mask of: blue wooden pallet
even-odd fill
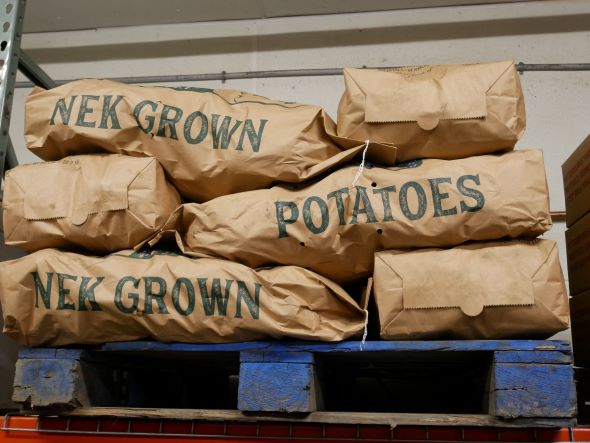
[[[461,414],[478,413],[505,420],[533,418],[572,421],[576,414],[576,400],[570,344],[564,341],[510,340],[506,341],[385,341],[326,343],[292,342],[256,342],[221,344],[170,344],[155,342],[118,342],[90,348],[24,348],[20,352],[16,368],[14,400],[25,407],[48,408],[109,406],[124,405],[138,407],[227,409],[258,413],[308,413],[317,411],[407,412]]]

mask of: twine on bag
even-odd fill
[[[357,170],[354,178],[352,182],[352,186],[351,186],[353,189],[361,176],[364,169],[365,163],[365,158],[369,145],[370,141],[367,139],[365,142],[365,146],[362,153],[362,159],[358,169]]]
[[[364,330],[362,339],[359,347],[361,352],[362,350],[363,352],[363,346],[365,343],[367,338],[368,332],[368,327],[369,313],[367,309],[362,310],[365,314]]]

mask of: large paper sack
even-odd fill
[[[193,259],[179,255],[121,252],[105,257],[92,257],[46,249],[16,260],[0,263],[1,300],[4,319],[4,333],[26,346],[83,344],[150,338],[174,342],[227,342],[289,337],[304,340],[332,341],[344,339],[363,331],[365,313],[344,290],[329,280],[308,270],[290,266],[256,271],[240,264],[218,259]]]
[[[358,168],[350,166],[337,171],[312,185],[299,190],[280,187],[221,197],[204,204],[186,204],[175,213],[163,229],[181,231],[177,238],[186,253],[207,256],[218,256],[241,262],[254,267],[271,263],[293,264],[306,267],[339,282],[345,282],[367,276],[372,272],[374,253],[383,249],[456,245],[469,240],[486,240],[506,237],[537,236],[551,227],[546,180],[541,150],[512,151],[502,156],[490,155],[457,160],[419,160],[395,168],[365,167],[353,187]]]
[[[263,97],[234,90],[220,89],[146,87],[127,85],[105,80],[80,80],[49,90],[34,88],[27,98],[25,112],[25,137],[28,148],[42,159],[55,160],[68,155],[102,151],[132,155],[157,157],[171,180],[184,197],[192,201],[205,201],[224,194],[268,187],[275,181],[298,182],[305,180],[353,157],[363,147],[351,141],[329,136],[335,133],[335,124],[321,107],[269,100]],[[395,148],[386,149],[383,160],[391,164],[395,158]],[[369,154],[374,155],[375,147]]]
[[[344,73],[346,89],[339,106],[338,115],[338,134],[347,137],[393,143],[398,147],[397,160],[404,161],[419,158],[434,158],[451,159],[490,153],[512,148],[525,130],[524,100],[518,74],[512,61],[466,65],[447,65],[412,67],[391,70],[345,69]]]
[[[475,339],[546,338],[568,327],[569,315],[568,299],[555,242],[549,240],[515,241],[472,243],[449,249],[420,249],[412,251],[384,251],[376,254],[373,281],[373,294],[379,317],[381,338],[394,340],[435,339]]]
[[[17,246],[30,251],[53,247],[67,249],[84,248],[97,254],[131,248],[154,233],[167,219],[180,203],[178,192],[165,180],[164,172],[154,158],[137,158],[119,155],[84,155],[68,157],[57,162],[22,165],[7,172],[3,202],[5,240],[7,244]]]

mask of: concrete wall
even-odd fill
[[[80,31],[28,34],[23,37],[23,48],[56,79],[184,74],[276,69],[327,68],[350,66],[389,66],[472,62],[509,59],[526,63],[557,63],[590,62],[590,2],[582,0],[557,0],[507,4],[436,8],[415,10],[201,23],[128,27]],[[527,132],[517,147],[544,149],[553,211],[565,210],[560,165],[590,131],[590,72],[528,72],[522,76],[527,112]],[[191,86],[236,88],[279,99],[320,104],[334,117],[343,87],[341,76],[262,79],[221,82],[202,82]],[[30,162],[38,160],[25,149],[23,137],[23,104],[28,90],[19,88],[14,99],[11,135],[20,162]],[[554,229],[545,236],[559,241],[562,263],[565,269],[564,224],[556,223]]]

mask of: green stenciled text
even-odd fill
[[[198,145],[206,142],[214,149],[226,150],[233,149],[239,151],[250,150],[255,153],[259,152],[268,119],[247,119],[239,120],[231,116],[213,113],[207,114],[197,110],[190,110],[153,100],[143,100],[130,108],[123,95],[73,95],[68,97],[58,99],[53,108],[49,122],[50,126],[61,125],[112,130],[121,130],[122,115],[131,112],[134,119],[134,125],[142,130],[145,134],[181,141],[189,145]]]
[[[249,317],[258,321],[260,315],[260,300],[262,285],[256,282],[250,283],[241,280],[201,277],[194,278],[180,277],[173,281],[167,280],[159,276],[150,276],[136,277],[128,275],[120,278],[111,290],[114,306],[119,312],[127,314],[165,315],[175,312],[183,316],[196,315],[200,309],[205,316],[231,316],[235,318]],[[56,272],[43,273],[31,272],[34,288],[35,308],[48,310],[99,311],[103,310],[97,300],[96,293],[104,290],[104,276],[79,276]]]
[[[278,238],[289,237],[289,226],[300,222],[311,234],[322,234],[332,222],[342,226],[362,223],[395,222],[398,216],[410,221],[417,221],[428,217],[433,218],[457,216],[464,213],[481,211],[485,204],[485,196],[478,188],[481,184],[479,174],[474,175],[463,175],[454,180],[450,177],[437,177],[419,181],[408,181],[402,184],[368,188],[363,186],[345,187],[330,192],[323,196],[311,195],[300,203],[292,201],[275,201],[275,210]]]

